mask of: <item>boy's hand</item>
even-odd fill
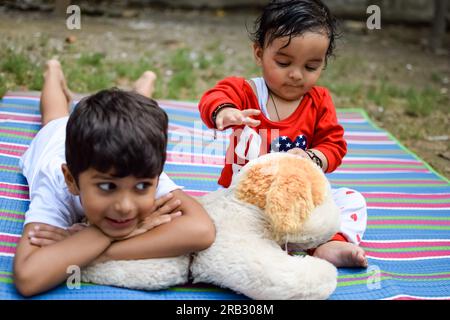
[[[34,227],[34,230],[30,231],[28,235],[31,244],[41,247],[51,245],[57,242],[61,241],[70,236],[82,230],[88,226],[82,223],[77,223],[66,229],[61,228],[49,225],[39,225]]]
[[[142,221],[134,231],[125,237],[119,240],[124,240],[144,233],[158,226],[169,222],[173,220],[173,219],[182,215],[182,212],[178,210],[182,202],[178,199],[174,199],[172,193],[168,193],[168,194],[156,200],[151,213]]]
[[[260,110],[252,109],[240,110],[236,108],[228,107],[219,111],[216,117],[216,121],[215,125],[218,130],[222,130],[226,127],[240,125],[248,125],[252,127],[256,127],[260,124],[259,120],[252,119],[251,116],[258,116],[261,112]]]

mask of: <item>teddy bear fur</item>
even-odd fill
[[[292,256],[282,249],[289,242],[303,249],[314,248],[330,239],[339,229],[339,211],[332,199],[330,186],[321,170],[310,161],[290,154],[282,153],[271,153],[249,162],[233,180],[229,189],[221,189],[198,198],[215,223],[216,229],[216,239],[212,246],[205,250],[193,254],[190,261],[188,256],[160,259],[152,259],[132,261],[111,261],[87,267],[82,271],[82,281],[137,289],[156,290],[188,282],[188,271],[190,267],[193,282],[210,283],[233,290],[254,299],[325,299],[335,290],[337,282],[337,269],[327,261],[310,256]]]

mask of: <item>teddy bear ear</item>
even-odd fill
[[[265,163],[259,163],[249,168],[242,176],[236,188],[235,194],[238,199],[245,202],[255,205],[264,210],[266,203],[266,193],[273,181],[277,170],[275,164],[268,165]]]
[[[304,223],[309,217],[314,208],[322,202],[324,198],[326,187],[323,174],[314,168],[314,164],[308,160],[299,158],[291,158],[287,157],[280,160],[279,169],[275,178],[267,193],[265,211],[266,214],[271,223],[275,238],[279,238],[287,234],[294,234],[300,232]]]

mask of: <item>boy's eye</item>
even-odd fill
[[[112,183],[100,183],[96,185],[102,190],[105,191],[110,191],[116,188],[116,185]]]
[[[136,189],[140,190],[144,190],[150,187],[151,185],[150,183],[146,182],[140,182],[142,183],[138,183],[135,187],[136,187]]]
[[[279,65],[281,67],[286,67],[290,65],[290,63],[288,62],[284,62],[276,61],[277,65]]]

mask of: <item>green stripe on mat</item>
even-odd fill
[[[12,134],[0,133],[0,137],[13,138],[28,140],[32,141],[31,140],[35,137],[30,137],[22,135],[14,134]]]
[[[374,281],[379,282],[385,280],[390,280],[392,279],[405,281],[412,282],[434,281],[445,281],[450,280],[450,277],[446,278],[435,278],[437,279],[430,278],[426,278],[422,279],[418,278],[410,279],[406,278],[386,277],[378,277],[371,279],[366,279],[347,282],[345,281],[341,282],[338,282],[337,287],[342,287],[354,285],[360,285],[365,284],[367,286],[368,282],[372,284]]]
[[[6,126],[8,127],[4,127],[4,129],[11,130],[16,130],[21,132],[36,133],[40,130],[39,129],[35,130],[37,129],[28,129],[20,127],[10,126]]]
[[[0,216],[0,220],[3,220],[15,222],[20,222],[20,223],[24,222],[24,219],[12,218],[8,217],[4,217]]]
[[[13,284],[13,279],[11,278],[0,278],[0,283]]]
[[[442,275],[448,275],[450,276],[449,272],[428,273],[401,273],[391,272],[383,270],[379,270],[375,274],[385,274],[393,276],[397,276],[426,277],[426,276],[430,277]],[[365,277],[374,276],[374,271],[370,273],[366,272],[364,273],[352,274],[340,275],[339,274],[338,279],[351,278],[361,278]]]
[[[411,252],[432,251],[448,251],[450,250],[450,246],[437,246],[435,247],[429,246],[427,247],[417,247],[397,248],[386,248],[380,249],[382,248],[377,248],[363,247],[367,250],[365,251],[374,252]]]
[[[2,209],[0,212],[1,213],[9,213],[13,214],[22,215],[24,216],[26,214],[22,211],[12,210],[6,209]]]
[[[8,192],[18,194],[24,194],[24,195],[28,194],[28,191],[19,190],[15,189],[5,188],[0,188],[0,191]]]
[[[16,173],[22,171],[19,169],[15,169],[17,170],[11,169],[0,169],[0,172],[9,172]]]
[[[17,245],[17,243],[6,242],[0,241],[0,246],[11,247],[16,247]]]

